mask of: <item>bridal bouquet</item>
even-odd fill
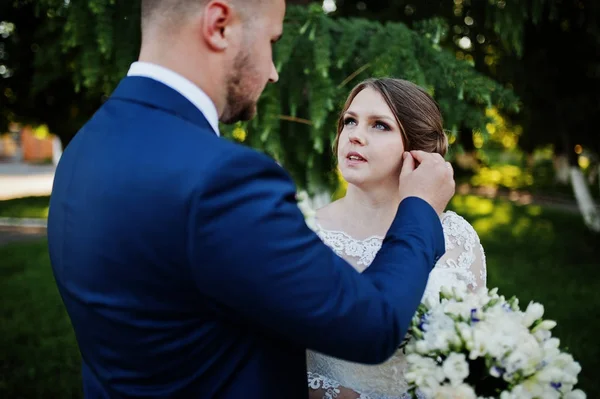
[[[418,310],[412,322],[411,337],[405,348],[408,362],[406,378],[411,386],[411,393],[415,398],[418,392],[431,399],[455,398],[546,399],[560,398],[575,399],[585,399],[586,395],[580,390],[573,390],[582,367],[570,355],[559,350],[559,339],[553,338],[550,331],[557,324],[553,321],[541,319],[545,310],[541,304],[531,302],[525,311],[520,310],[517,297],[508,300],[498,295],[497,289],[489,290],[483,289],[476,293],[469,293],[465,287],[442,291],[439,301],[425,301]]]

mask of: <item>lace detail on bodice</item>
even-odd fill
[[[323,391],[323,399],[334,399],[339,397],[340,393],[340,384],[328,378],[318,374],[307,372],[308,381],[308,385],[310,389],[317,390],[319,389]],[[372,399],[367,395],[358,393],[356,399]]]
[[[473,228],[465,219],[453,212],[446,212],[441,219],[445,240],[446,252],[431,271],[423,298],[437,298],[443,286],[452,287],[464,282],[473,289],[485,286],[486,278],[485,257],[477,234]],[[316,375],[325,376],[343,386],[368,395],[373,398],[388,397],[401,397],[406,393],[408,386],[403,376],[406,365],[404,354],[400,350],[386,362],[380,365],[364,365],[326,356],[312,351],[307,352],[308,370]],[[326,230],[313,220],[309,224],[327,245],[361,272],[371,264],[382,244],[384,238],[375,236],[362,240],[355,239],[343,232]]]
[[[337,398],[340,392],[340,385],[334,381],[328,378],[314,373],[308,372],[307,375],[309,388],[314,390],[321,389],[324,391],[324,399],[330,399]]]
[[[314,223],[317,227],[316,232],[322,240],[340,256],[345,258],[349,257],[355,259],[354,265],[361,272],[371,264],[382,245],[383,237],[377,236],[373,236],[360,240],[352,237],[344,232],[323,229],[318,223]]]

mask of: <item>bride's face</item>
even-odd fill
[[[404,146],[400,129],[392,112],[382,96],[376,91],[370,88],[366,88],[356,95],[348,109],[343,116],[344,125],[339,138],[337,155],[339,168],[345,180],[350,184],[362,187],[385,184],[398,184],[402,155],[404,151]]]

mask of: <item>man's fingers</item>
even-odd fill
[[[417,150],[411,150],[410,153],[414,159],[420,163],[422,163],[424,159],[426,159],[432,154],[427,153],[423,151]]]
[[[407,152],[404,153],[404,158],[402,167],[400,175],[401,177],[411,172],[415,169],[415,163],[413,158],[411,154]]]
[[[415,160],[421,163],[429,161],[432,162],[444,162],[444,159],[440,154],[436,153],[430,153],[418,150],[414,150],[410,151],[411,155],[415,158]]]

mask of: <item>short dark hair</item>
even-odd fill
[[[336,154],[340,135],[344,127],[344,115],[358,93],[367,88],[377,91],[383,98],[394,115],[399,126],[406,151],[417,150],[445,155],[448,148],[448,140],[443,128],[443,118],[438,104],[424,89],[413,83],[403,79],[385,78],[371,78],[360,83],[354,87],[348,97],[338,120],[337,135],[334,143]]]
[[[179,21],[190,14],[190,10],[201,8],[207,4],[210,0],[141,0],[141,13],[142,31],[148,23],[153,22],[158,15],[167,20]],[[243,10],[257,9],[255,8],[266,0],[229,0],[230,3],[238,6]]]
[[[194,7],[201,7],[209,0],[141,0],[141,14],[142,30],[149,23],[156,21],[156,17],[159,15],[164,18],[169,19],[178,19],[178,17],[182,16],[189,12]]]

